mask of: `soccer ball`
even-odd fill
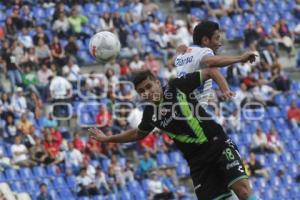
[[[92,36],[89,43],[89,50],[90,52],[95,58],[98,62],[105,63],[111,60],[117,56],[119,54],[121,45],[119,40],[117,36],[111,32],[107,31],[101,31]]]

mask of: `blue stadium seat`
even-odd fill
[[[102,162],[102,168],[106,173],[108,170],[109,166],[111,162],[110,159],[103,159]]]
[[[227,27],[231,27],[228,29],[232,29],[233,22],[232,21],[230,17],[224,16],[222,18],[221,16],[220,22],[219,20],[221,28],[225,29]]]
[[[52,198],[56,200],[59,199],[60,199],[59,196],[55,190],[48,190],[50,195],[51,195]],[[48,187],[48,189],[49,189],[49,188]]]
[[[33,169],[33,175],[35,178],[39,178],[48,177],[48,176],[44,168],[40,166],[35,166]]]
[[[149,187],[149,179],[143,179],[142,182],[142,187],[144,192],[147,193],[148,193]]]
[[[33,14],[36,19],[40,19],[38,21],[42,19],[46,18],[45,12],[46,13],[43,8],[39,7],[36,7],[34,10]]]
[[[55,177],[60,176],[62,175],[60,170],[58,166],[54,165],[48,165],[46,168],[48,176]]]
[[[105,197],[101,195],[96,195],[98,196],[95,196],[91,199],[94,200],[105,200]]]
[[[135,200],[147,199],[146,195],[143,190],[138,190],[140,191],[137,191],[133,193],[134,199]]]
[[[264,13],[265,12],[263,4],[262,4],[257,1],[255,5],[254,4],[254,8],[255,12],[260,13]]]
[[[91,113],[85,112],[83,114],[82,112],[80,116],[79,117],[79,124],[83,126],[87,126],[96,124],[96,120],[94,116],[91,115]]]
[[[108,195],[107,200],[118,200],[118,198],[116,194],[112,193]]]
[[[142,189],[138,181],[135,180],[127,182],[127,187],[129,192],[134,193],[134,192]]]
[[[76,182],[76,177],[74,176],[67,176],[66,179],[67,184],[69,188],[75,191],[77,185]]]
[[[189,176],[190,173],[189,168],[186,164],[179,163],[177,166],[176,170],[178,177],[185,177]]]
[[[57,177],[53,180],[53,184],[54,188],[58,189],[59,188],[65,188],[67,185],[64,179],[62,178],[64,177]]]
[[[123,191],[119,192],[119,199],[122,200],[132,200],[132,198],[133,198],[131,194],[132,194],[134,193],[130,193],[130,192],[126,190],[121,190]]]
[[[9,181],[13,181],[21,179],[20,178],[18,173],[17,170],[9,168],[10,169],[5,170],[5,173],[4,171],[7,180]]]
[[[59,190],[58,192],[60,197],[62,198],[69,199],[67,200],[71,199],[69,200],[74,199],[75,199],[73,194],[72,193],[67,187],[64,187],[60,189]]]
[[[191,8],[190,14],[194,16],[195,16],[200,19],[204,19],[206,16],[206,12],[203,10],[202,9],[193,7],[194,8]]]
[[[98,4],[97,5],[97,9],[98,13],[100,13],[109,12],[110,10],[109,6],[105,3],[100,3]]]
[[[84,6],[84,10],[86,14],[93,15],[91,14],[97,13],[97,10],[95,4],[91,3],[86,3]],[[93,16],[96,18],[98,17]]]
[[[170,160],[173,164],[182,163],[184,159],[183,158],[180,152],[176,151],[172,151],[174,152],[171,152],[169,156],[170,156]]]
[[[11,187],[13,191],[18,193],[23,192],[27,191],[26,190],[24,187],[24,184],[22,182],[18,181],[14,181],[11,183]]]
[[[26,180],[26,185],[25,183],[26,191],[29,191],[31,193],[38,193],[39,191],[39,183],[38,183],[34,180]]]
[[[42,178],[44,179],[40,179],[39,184],[41,183],[45,183],[47,185],[48,189],[49,190],[54,189],[52,182],[50,178]]]
[[[82,40],[78,39],[76,42],[76,44],[77,44],[79,49],[82,50],[84,50],[85,46],[86,45],[84,45]]]
[[[30,168],[22,168],[20,170],[19,169],[20,175],[23,180],[30,179],[34,178],[34,177],[32,173]]]
[[[88,197],[79,197],[78,200],[90,200],[90,198]]]
[[[170,161],[167,154],[165,153],[159,153],[157,156],[157,162],[160,167],[167,166],[171,165],[170,164]]]

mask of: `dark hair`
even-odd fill
[[[218,23],[211,21],[203,21],[196,25],[196,26],[193,31],[193,43],[197,45],[201,45],[202,38],[204,37],[208,37],[210,40],[216,30],[219,30],[219,26]]]
[[[45,186],[47,187],[47,184],[43,183],[42,182],[39,186],[39,188],[43,188],[41,187]]]
[[[135,87],[142,82],[147,79],[153,80],[157,80],[157,79],[153,74],[151,71],[147,70],[143,71],[141,71],[133,74],[132,81]]]

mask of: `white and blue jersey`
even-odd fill
[[[177,77],[181,77],[185,75],[186,74],[194,72],[202,68],[201,63],[201,61],[204,57],[209,56],[214,56],[213,52],[210,48],[197,46],[198,45],[193,45],[189,47],[188,48],[186,52],[186,53],[178,55],[175,60],[175,64],[177,71]],[[203,107],[208,103],[209,98],[212,93],[212,79],[208,79],[210,80],[205,81],[203,85],[197,88],[194,92],[198,101],[202,103]]]

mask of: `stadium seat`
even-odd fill
[[[118,200],[118,198],[116,194],[112,193],[108,195],[107,200]]]
[[[49,165],[46,167],[47,173],[47,175],[50,176],[54,177],[59,176],[61,176],[62,175],[60,170],[58,166],[54,165]]]
[[[96,195],[98,196],[95,196],[91,199],[94,200],[105,200],[105,197],[101,195]]]
[[[39,178],[48,177],[48,176],[44,168],[40,166],[35,166],[33,169],[33,175],[35,178]]]
[[[27,191],[31,193],[38,193],[39,191],[39,184],[34,180],[26,180],[25,178],[26,182],[25,184],[26,190]]]
[[[97,12],[95,4],[90,3],[86,3],[84,6],[84,12],[88,14],[89,15],[95,14]],[[98,19],[98,20],[100,19],[94,16],[94,18]]]
[[[98,13],[100,13],[109,12],[110,10],[109,6],[105,3],[100,3],[98,4],[97,5],[97,9]]]
[[[169,166],[170,164],[170,162],[167,154],[165,153],[159,153],[157,156],[157,162],[160,167],[162,167]]]
[[[13,191],[18,193],[23,192],[27,191],[26,190],[24,187],[24,184],[20,181],[14,181],[11,183],[11,187]]]
[[[32,173],[30,168],[22,168],[18,171],[20,172],[20,176],[23,180],[35,178],[34,177]]]
[[[75,191],[77,185],[76,182],[76,177],[74,176],[66,176],[66,180],[68,187],[74,191]]]
[[[56,190],[48,190],[50,195],[51,195],[52,198],[56,200],[59,199],[60,199],[58,194],[57,194]],[[49,188],[48,187],[48,189],[49,189]]]
[[[11,181],[19,180],[20,178],[17,170],[9,168],[10,169],[6,169],[4,173],[5,173],[6,179],[6,180]]]
[[[188,166],[185,164],[179,163],[177,166],[176,170],[178,177],[185,177],[189,176],[190,172]]]
[[[140,190],[133,193],[134,200],[136,200],[147,199],[146,195],[143,190]]]
[[[129,192],[134,193],[134,192],[142,189],[138,181],[135,180],[127,182],[127,187]]]
[[[134,194],[131,192],[130,194],[130,192],[126,190],[121,190],[123,191],[119,192],[119,199],[122,200],[132,200],[132,198],[133,198],[131,194]]]
[[[57,177],[53,180],[53,184],[54,188],[58,189],[59,188],[65,188],[67,185],[64,179],[62,178],[64,177]]]

